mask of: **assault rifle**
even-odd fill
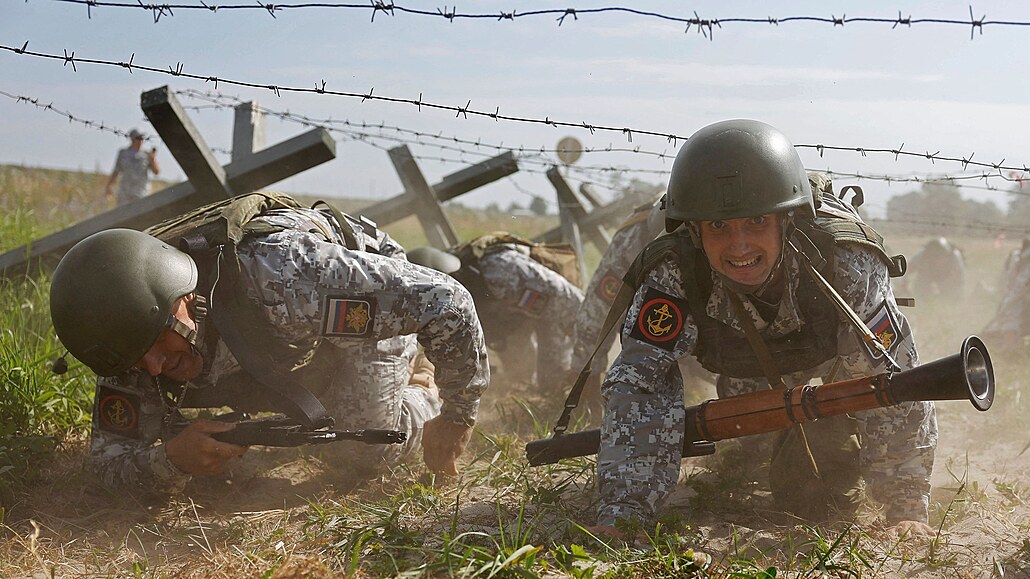
[[[992,406],[995,393],[993,366],[985,345],[977,336],[970,336],[964,340],[960,352],[909,370],[817,385],[802,385],[779,390],[768,390],[708,401],[686,408],[686,428],[683,450],[683,457],[713,454],[715,441],[770,432],[832,416],[895,405],[905,401],[954,400],[968,399],[977,410],[986,411]],[[528,462],[532,466],[555,463],[562,459],[597,454],[600,443],[600,430],[594,429],[530,442],[526,448]]]
[[[246,413],[230,413],[215,417],[211,420],[235,423],[235,428],[229,431],[212,434],[213,438],[220,441],[243,446],[259,446],[292,447],[313,444],[325,444],[345,440],[357,441],[367,444],[401,444],[407,440],[407,432],[378,429],[353,430],[331,430],[331,423],[321,428],[308,428],[283,414],[257,418],[250,418]],[[176,424],[177,430],[184,428],[190,423],[184,420]]]

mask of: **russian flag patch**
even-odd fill
[[[376,302],[375,298],[354,299],[349,297],[338,297],[328,296],[326,300],[323,321],[323,336],[367,337],[372,335]]]
[[[517,306],[521,309],[525,310],[531,314],[538,315],[542,313],[547,303],[548,297],[539,292],[531,289],[524,289],[518,301]]]
[[[892,352],[894,346],[898,343],[900,336],[899,325],[894,315],[888,307],[886,301],[884,301],[869,320],[867,320],[866,325],[872,333],[888,352]],[[878,350],[870,348],[873,358],[879,358],[882,356]]]

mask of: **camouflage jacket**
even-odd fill
[[[435,364],[443,415],[455,422],[473,424],[481,395],[489,383],[489,371],[485,343],[471,296],[460,284],[444,274],[406,262],[402,248],[385,233],[352,221],[364,251],[348,250],[339,239],[326,239],[326,232],[332,232],[331,217],[316,210],[275,210],[257,218],[287,229],[246,239],[237,250],[252,303],[277,330],[269,339],[284,341],[301,350],[314,350],[336,374],[328,385],[305,385],[322,400],[340,428],[404,428],[404,420],[399,416],[400,392],[407,384],[408,366],[420,342],[428,359]],[[94,410],[91,447],[94,469],[108,485],[145,491],[176,492],[190,479],[167,460],[161,440],[174,435],[170,421],[178,417],[175,398],[165,394],[162,386],[173,391],[224,389],[241,369],[222,341],[204,351],[205,371],[190,384],[170,386],[138,369],[110,378],[99,378]],[[218,308],[218,287],[216,282],[212,307]],[[245,399],[252,394],[225,391]],[[374,424],[379,418],[391,423]]]
[[[600,495],[599,524],[612,524],[618,519],[651,521],[679,478],[685,416],[682,379],[676,361],[695,352],[698,333],[687,308],[683,274],[671,255],[647,274],[630,307],[622,335],[622,351],[605,378],[602,389],[606,407],[601,430],[602,438],[598,461]],[[870,496],[886,504],[888,521],[927,520],[930,476],[937,439],[937,426],[933,402],[917,402],[857,413],[862,440],[861,461]],[[904,369],[919,364],[909,322],[898,309],[883,260],[870,249],[859,244],[837,244],[831,283],[881,340]],[[782,376],[787,385],[800,385],[817,378],[843,379],[885,372],[884,362],[870,352],[852,328],[841,323],[838,335],[838,356],[811,368]],[[799,283],[812,283],[810,276],[800,276],[797,256],[789,252],[785,254],[786,290],[773,320],[767,323],[747,299],[743,303],[760,334],[771,337],[796,331],[804,322],[798,314],[796,298]],[[672,306],[671,312],[681,323],[676,331],[658,341],[640,331],[636,322],[645,303],[657,298]],[[707,314],[743,333],[741,325],[735,316],[725,287],[716,276],[706,307]],[[721,394],[726,396],[770,388],[766,379],[723,378]],[[838,359],[841,363],[836,377],[827,376]]]
[[[544,388],[558,387],[565,373],[571,368],[572,340],[576,314],[583,299],[583,292],[562,276],[529,257],[523,245],[499,244],[480,258],[477,264],[479,280],[469,286],[476,300],[487,338],[492,347],[503,350],[505,341],[518,327],[533,332],[537,340],[537,383]]]
[[[664,231],[665,212],[661,208],[660,200],[655,200],[644,219],[633,219],[614,234],[597,267],[584,293],[584,298],[576,317],[575,328],[575,343],[573,351],[572,368],[578,371],[583,367],[595,347],[605,319],[622,283],[622,279],[632,262],[644,247]],[[614,342],[617,330],[613,330],[602,346],[599,355],[594,361],[593,372],[602,373],[607,367],[606,355]]]

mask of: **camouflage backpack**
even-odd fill
[[[463,267],[470,265],[476,267],[480,259],[484,256],[500,249],[499,244],[514,244],[528,248],[529,256],[535,261],[560,275],[577,287],[581,287],[581,282],[578,265],[578,258],[573,248],[567,244],[557,244],[537,243],[507,232],[493,232],[462,243],[451,249],[451,253],[461,260]]]

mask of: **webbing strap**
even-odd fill
[[[630,284],[623,282],[606,316],[593,351],[581,371],[574,385],[568,394],[562,413],[553,430],[553,438],[560,436],[567,430],[573,410],[578,406],[583,389],[592,372],[593,361],[606,341],[611,332],[628,309],[636,292]]]
[[[730,300],[734,307],[752,349],[761,364],[769,382],[770,388],[784,390],[787,397],[786,387],[787,388],[765,343],[758,332],[749,313],[745,309],[739,296],[734,291],[729,291]],[[817,462],[811,450],[805,429],[802,424],[795,424],[808,460],[808,464],[817,480],[822,480]],[[777,455],[785,448],[781,446],[777,451]]]
[[[216,266],[227,279],[212,290],[211,301],[216,300],[215,291],[220,290],[217,303],[212,303],[209,314],[223,341],[242,368],[262,387],[269,402],[288,416],[309,428],[331,427],[334,421],[320,401],[287,371],[283,371],[267,350],[254,344],[256,340],[268,339],[271,334],[263,331],[243,332],[240,321],[253,319],[253,315],[244,310],[246,299],[242,281],[240,277],[241,268],[234,249],[228,247],[221,253]],[[228,264],[221,263],[226,253]]]
[[[728,295],[743,329],[746,337],[764,372],[771,388],[786,388],[776,364],[771,355],[770,351],[761,337],[753,321],[749,312],[745,309],[741,300],[737,293],[733,291],[727,291]]]
[[[333,205],[323,200],[318,200],[311,207],[316,210],[320,205],[326,207],[335,220],[334,226],[338,233],[344,241],[347,248],[351,250],[363,250],[362,245],[358,241],[357,237],[350,225],[341,211]]]

